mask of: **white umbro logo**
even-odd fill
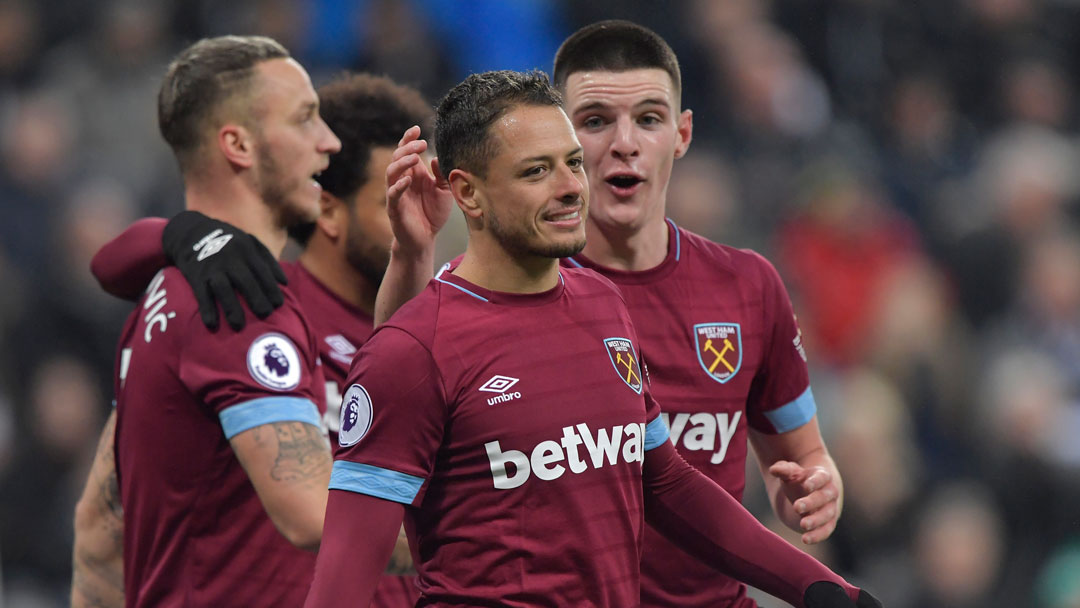
[[[521,398],[521,393],[517,391],[506,392],[512,387],[519,382],[519,379],[511,377],[499,375],[495,375],[482,385],[478,390],[486,392],[501,393],[487,399],[488,406]]]
[[[478,390],[488,392],[503,393],[520,381],[519,379],[500,375],[495,375],[482,385]]]
[[[216,229],[201,239],[193,246],[193,250],[198,251],[197,257],[197,261],[201,261],[219,252],[232,238],[233,234],[224,234],[222,229]]]
[[[336,334],[325,338],[325,342],[329,345],[332,350],[329,354],[331,358],[340,362],[346,365],[350,365],[354,356],[358,349],[342,335]]]

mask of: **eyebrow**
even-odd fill
[[[541,155],[522,159],[517,164],[525,164],[535,162],[546,161],[552,158],[551,155]],[[568,153],[564,156],[567,157],[573,156],[582,153],[583,148],[579,146]]]
[[[595,101],[574,109],[572,114],[576,115],[582,112],[593,110],[604,109],[610,107],[610,105],[599,101]],[[648,98],[633,105],[633,108],[639,108],[645,106],[651,106],[655,105],[670,108],[670,104],[665,100],[661,98]]]

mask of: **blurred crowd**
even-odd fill
[[[111,399],[115,340],[130,305],[100,293],[87,267],[95,250],[140,215],[171,215],[183,207],[178,170],[156,127],[156,89],[170,56],[200,36],[260,32],[284,42],[320,83],[347,68],[382,73],[419,88],[433,101],[471,70],[549,68],[557,44],[578,26],[601,18],[624,17],[652,27],[669,41],[682,61],[685,106],[694,110],[695,139],[689,155],[677,163],[667,199],[673,220],[714,240],[760,251],[776,264],[793,298],[808,353],[823,432],[845,480],[844,518],[829,542],[808,549],[894,608],[1080,608],[1080,292],[1079,3],[1069,0],[638,0],[445,0],[0,0],[0,413],[0,606],[63,606],[69,582],[73,508]],[[766,521],[771,516],[754,471],[745,504]],[[441,243],[445,259],[460,251],[463,229],[452,225]]]

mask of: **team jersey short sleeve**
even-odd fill
[[[405,504],[419,504],[423,497],[422,488],[434,469],[436,454],[442,441],[447,419],[447,411],[438,372],[429,350],[406,331],[390,326],[378,330],[358,353],[347,381],[342,401],[338,449],[331,477],[330,488],[361,493]]]
[[[752,382],[747,401],[749,426],[766,433],[784,433],[798,428],[809,422],[816,413],[816,407],[810,387],[805,354],[796,320],[788,294],[777,271],[766,259],[754,254],[759,261],[763,286],[762,312],[765,337],[762,364]]]
[[[285,305],[264,320],[252,319],[240,333],[224,329],[212,333],[204,327],[196,314],[190,319],[180,339],[179,352],[179,376],[184,385],[218,417],[227,439],[251,428],[270,423],[292,421],[321,426],[321,415],[316,405],[316,391],[321,377],[315,370],[315,356],[298,312]]]

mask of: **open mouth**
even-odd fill
[[[624,189],[632,188],[634,186],[642,182],[644,180],[632,175],[619,175],[608,178],[606,182],[617,188]]]

